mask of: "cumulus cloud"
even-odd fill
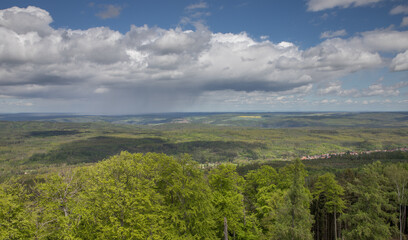
[[[390,11],[390,14],[394,15],[401,14],[408,14],[408,5],[399,5],[395,7]]]
[[[344,96],[342,97],[349,96],[354,96],[359,94],[359,91],[356,89],[343,89],[341,83],[342,82],[336,81],[332,82],[329,82],[325,84],[327,86],[322,87],[318,90],[318,94],[323,95],[327,95]]]
[[[336,82],[331,82],[324,84],[326,85],[322,87],[317,91],[321,95],[327,95],[347,97],[352,97],[357,98],[364,97],[383,96],[381,97],[394,96],[398,96],[401,89],[408,86],[408,82],[400,82],[396,84],[390,86],[386,86],[380,83],[375,83],[368,86],[368,88],[363,89],[359,90],[354,88],[350,89],[343,89],[340,81],[334,81]]]
[[[377,3],[383,0],[308,0],[307,4],[308,8],[308,11],[319,11],[333,8],[338,7],[345,8],[352,7],[356,7],[368,5]]]
[[[124,34],[105,27],[91,28],[83,30],[65,29],[53,29],[49,25],[53,20],[45,10],[36,7],[0,9],[0,82],[0,95],[16,98],[37,98],[82,99],[88,104],[101,105],[118,111],[131,112],[144,111],[148,108],[170,112],[172,104],[188,106],[199,100],[201,95],[213,93],[246,93],[245,96],[261,95],[265,98],[286,95],[295,95],[300,96],[311,91],[314,85],[337,79],[353,72],[383,66],[381,51],[399,53],[392,62],[394,71],[406,70],[406,58],[408,47],[408,33],[388,29],[366,32],[348,39],[330,38],[317,45],[305,50],[290,42],[273,43],[265,38],[257,41],[244,32],[238,34],[228,33],[214,33],[201,24],[196,24],[194,30],[185,30],[181,28],[169,29],[144,26],[131,26],[130,30]],[[330,89],[320,92],[324,94],[336,91],[337,86],[333,85]],[[343,90],[339,95],[351,95]]]
[[[36,33],[41,36],[43,36],[51,32],[52,29],[49,25],[53,20],[47,11],[33,6],[28,6],[30,7],[24,8],[14,7],[0,11],[0,26],[6,29],[11,29],[17,34],[26,34],[31,32]]]
[[[200,3],[192,4],[186,7],[187,10],[191,10],[202,9],[208,8],[208,4],[205,2],[198,2]]]
[[[359,44],[356,42],[360,41],[362,46],[374,51],[403,51],[408,49],[408,31],[399,31],[387,29],[378,29],[380,30],[368,31],[361,34],[361,38],[357,38],[353,39],[355,44]]]
[[[109,5],[101,5],[102,9],[101,11],[96,14],[96,16],[100,17],[102,19],[116,18],[117,17],[120,15],[122,8],[121,6]]]
[[[321,39],[326,38],[331,38],[343,36],[347,35],[347,33],[345,29],[341,29],[343,30],[333,31],[335,32],[331,31],[328,31],[321,33],[320,37]]]
[[[408,69],[408,50],[404,52],[397,55],[392,61],[391,65],[391,69],[394,71],[407,71]]]
[[[407,84],[403,82],[400,82],[400,83],[390,86],[385,86],[382,84],[373,84],[368,87],[368,89],[364,89],[361,94],[361,95],[365,97],[378,96],[398,96],[400,93],[399,89],[403,87],[407,86]]]

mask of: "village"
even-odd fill
[[[304,156],[300,159],[303,160],[307,160],[324,159],[328,159],[335,156],[342,156],[347,155],[356,156],[365,154],[369,154],[383,152],[398,152],[396,151],[407,152],[408,150],[407,146],[402,148],[398,148],[389,150],[374,150],[357,152],[353,151],[336,153],[330,153],[318,155],[309,156]]]

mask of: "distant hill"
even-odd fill
[[[157,125],[170,123],[181,124],[208,124],[222,126],[256,127],[263,128],[290,128],[313,127],[368,127],[372,128],[403,127],[408,127],[408,112],[279,112],[267,113],[263,112],[255,113],[250,113],[240,112],[238,113],[164,113],[137,115],[85,115],[34,113],[8,114],[0,114],[0,121],[42,121],[74,123],[101,122],[107,122],[117,124],[148,125]]]

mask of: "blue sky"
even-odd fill
[[[294,1],[241,0],[231,1],[162,1],[158,0],[128,1],[44,1],[17,1],[1,0],[0,8],[0,112],[65,112],[95,114],[131,114],[152,112],[215,111],[408,111],[408,2],[400,0],[316,0]]]

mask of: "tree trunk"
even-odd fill
[[[228,240],[228,230],[227,219],[228,218],[224,217],[224,239],[227,240]]]
[[[402,218],[403,222],[403,226],[402,233],[405,234],[406,232],[406,227],[407,221],[406,223],[407,218],[406,215],[407,211],[407,207],[408,206],[404,205],[403,216]]]
[[[339,229],[338,234],[341,239],[343,239],[342,234],[342,221],[340,221],[339,225]]]
[[[335,236],[335,240],[337,240],[337,223],[336,212],[336,208],[334,208],[334,228]]]
[[[329,238],[329,233],[328,218],[328,213],[325,213],[325,239],[328,240]]]
[[[316,234],[317,238],[315,239],[320,240],[320,222],[319,207],[318,202],[316,205],[316,212],[317,210],[316,219]]]
[[[399,208],[400,212],[399,216],[400,224],[400,240],[402,240],[402,204],[400,204],[400,210]]]
[[[294,225],[295,218],[294,207],[292,207],[292,222],[291,235],[292,235],[291,239],[294,240],[295,235],[294,237],[294,231],[295,223]]]

